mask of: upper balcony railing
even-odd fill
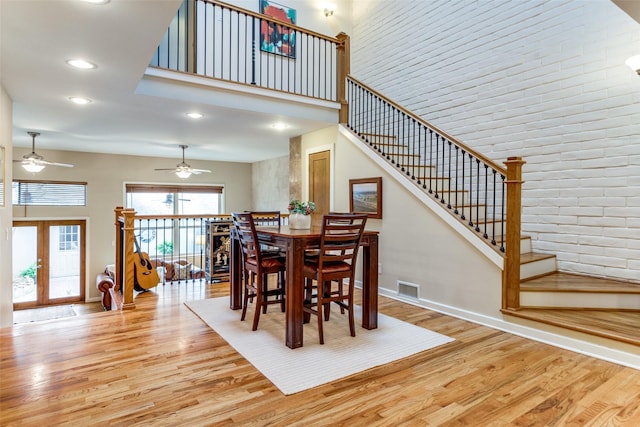
[[[169,27],[151,62],[151,66],[195,74],[206,77],[330,101],[339,101],[340,86],[344,87],[344,81],[347,71],[337,72],[340,66],[344,69],[345,59],[344,49],[348,42],[347,36],[329,37],[265,15],[214,0],[185,0]]]

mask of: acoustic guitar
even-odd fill
[[[134,289],[137,291],[145,291],[157,285],[160,281],[157,271],[152,264],[147,253],[141,251],[136,237],[134,235],[134,240],[136,251],[133,257],[134,265]]]

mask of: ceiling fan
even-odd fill
[[[175,168],[163,169],[165,168],[155,169],[157,171],[173,171],[178,177],[183,179],[188,178],[192,174],[211,173],[211,170],[202,169],[198,169],[192,168],[189,164],[185,163],[185,157],[184,150],[189,147],[186,145],[179,145],[182,150],[182,162],[177,164]]]
[[[32,151],[30,154],[24,155],[21,160],[13,160],[17,163],[21,163],[22,167],[26,170],[30,172],[35,173],[39,172],[49,165],[54,166],[69,167],[73,167],[72,164],[53,162],[48,161],[44,160],[43,156],[39,155],[35,152],[35,138],[41,134],[38,132],[29,131],[28,133],[32,138]]]

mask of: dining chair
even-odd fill
[[[280,227],[281,223],[281,213],[278,211],[250,211],[254,221],[255,226],[276,226]],[[275,255],[284,256],[284,252],[280,248],[264,244],[261,244],[261,250],[263,255]]]
[[[303,273],[305,280],[305,295],[303,309],[304,313],[317,316],[319,337],[320,344],[324,344],[323,321],[328,321],[330,316],[330,304],[334,303],[341,307],[341,311],[347,310],[351,337],[355,335],[354,302],[354,288],[356,263],[358,251],[366,223],[367,214],[328,214],[323,216],[319,251],[317,255],[305,258]],[[344,280],[348,280],[348,284],[343,286]]]
[[[237,232],[242,252],[242,268],[244,285],[243,294],[243,303],[241,320],[245,319],[249,301],[255,300],[256,304],[252,328],[253,332],[257,329],[261,312],[266,313],[267,306],[273,304],[280,304],[281,311],[285,312],[285,285],[284,281],[286,264],[284,259],[279,256],[264,256],[260,247],[252,214],[248,212],[242,213],[232,213],[233,222]],[[277,274],[278,280],[275,288],[269,288],[268,278],[270,274]]]

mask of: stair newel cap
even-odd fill
[[[522,166],[527,163],[520,157],[508,157],[504,163],[507,169],[507,175],[505,183],[523,183],[522,178]]]

